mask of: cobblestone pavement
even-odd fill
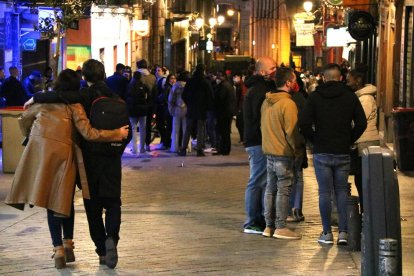
[[[304,222],[288,226],[304,236],[300,241],[287,241],[242,233],[242,224],[244,220],[244,193],[248,175],[248,161],[242,145],[234,144],[230,156],[208,156],[200,159],[193,153],[186,157],[177,157],[172,154],[155,150],[145,156],[138,157],[126,153],[123,159],[123,179],[121,239],[119,243],[119,263],[115,270],[100,266],[88,233],[86,218],[79,190],[76,194],[75,248],[76,262],[59,271],[53,268],[51,239],[48,232],[45,209],[29,208],[23,212],[4,205],[4,199],[10,186],[13,175],[0,173],[0,275],[189,275],[193,274],[228,275],[360,275],[360,253],[349,252],[345,247],[331,246],[320,246],[317,241],[321,228],[318,207],[317,186],[312,166],[305,170]],[[414,202],[414,175],[399,174],[403,240],[403,257],[404,275],[414,275],[414,216],[412,206]],[[337,228],[333,234],[337,237]]]

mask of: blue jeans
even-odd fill
[[[289,205],[290,203],[290,208],[301,209],[302,209],[303,203],[303,192],[304,188],[303,171],[302,165],[303,161],[302,157],[301,159],[297,160],[294,161],[294,170],[293,168],[294,174],[292,188],[292,190],[290,196]]]
[[[286,226],[286,220],[289,209],[289,198],[292,186],[293,170],[293,163],[294,159],[290,157],[284,157],[267,155],[267,183],[265,193],[265,201],[264,199],[265,208],[264,213],[267,227],[274,227],[278,229],[285,228]]]
[[[52,239],[52,243],[54,247],[63,245],[62,234],[63,229],[63,239],[73,239],[74,225],[74,205],[72,201],[71,212],[70,217],[61,217],[55,216],[55,212],[51,210],[47,209],[47,218],[49,230]]]
[[[250,174],[245,193],[245,202],[246,220],[244,224],[244,228],[255,225],[256,226],[263,227],[265,224],[263,213],[263,200],[264,192],[266,185],[266,158],[262,151],[261,145],[249,147],[245,149],[248,155],[250,168]]]
[[[324,232],[331,232],[331,212],[332,208],[331,203],[331,190],[333,187],[336,200],[339,220],[339,231],[347,232],[347,200],[349,187],[348,184],[348,177],[350,169],[350,156],[347,154],[314,154],[314,159],[313,161],[319,189],[319,208]]]

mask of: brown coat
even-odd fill
[[[6,198],[5,203],[23,211],[25,203],[49,209],[57,213],[69,216],[74,193],[76,174],[78,170],[81,181],[83,197],[89,199],[89,191],[86,179],[84,165],[77,136],[79,132],[85,139],[95,141],[122,141],[122,136],[120,130],[99,130],[92,128],[81,104],[66,105],[62,104],[36,104],[25,111],[19,121],[24,136],[30,135],[29,141],[25,149],[17,167],[10,192]]]

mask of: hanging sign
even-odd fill
[[[356,11],[351,13],[349,17],[348,30],[350,34],[355,40],[360,41],[367,39],[373,35],[375,28],[375,21],[373,17],[370,13],[363,11]]]
[[[297,23],[296,25],[295,23],[296,35],[296,46],[314,46],[314,37],[313,35],[315,30],[314,27],[314,23]]]
[[[149,24],[149,20],[133,20],[133,29],[139,36],[144,37],[148,36],[150,31]]]

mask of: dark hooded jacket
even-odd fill
[[[310,94],[300,119],[300,127],[303,134],[314,146],[314,153],[343,154],[349,154],[351,145],[359,138],[364,131],[367,125],[365,114],[357,96],[343,83],[339,81],[330,81],[322,85],[318,86],[314,93]]]
[[[182,97],[187,106],[187,118],[197,120],[205,120],[207,117],[207,111],[213,110],[213,90],[211,85],[209,81],[205,77],[203,72],[195,72],[191,79],[185,85]]]
[[[262,144],[262,138],[260,126],[261,116],[261,107],[263,102],[265,98],[265,93],[275,90],[275,85],[274,81],[266,81],[263,76],[259,75],[255,75],[246,79],[245,84],[248,88],[248,91],[245,97],[243,108],[244,110],[243,116],[244,122],[244,146],[247,147],[257,146]]]

